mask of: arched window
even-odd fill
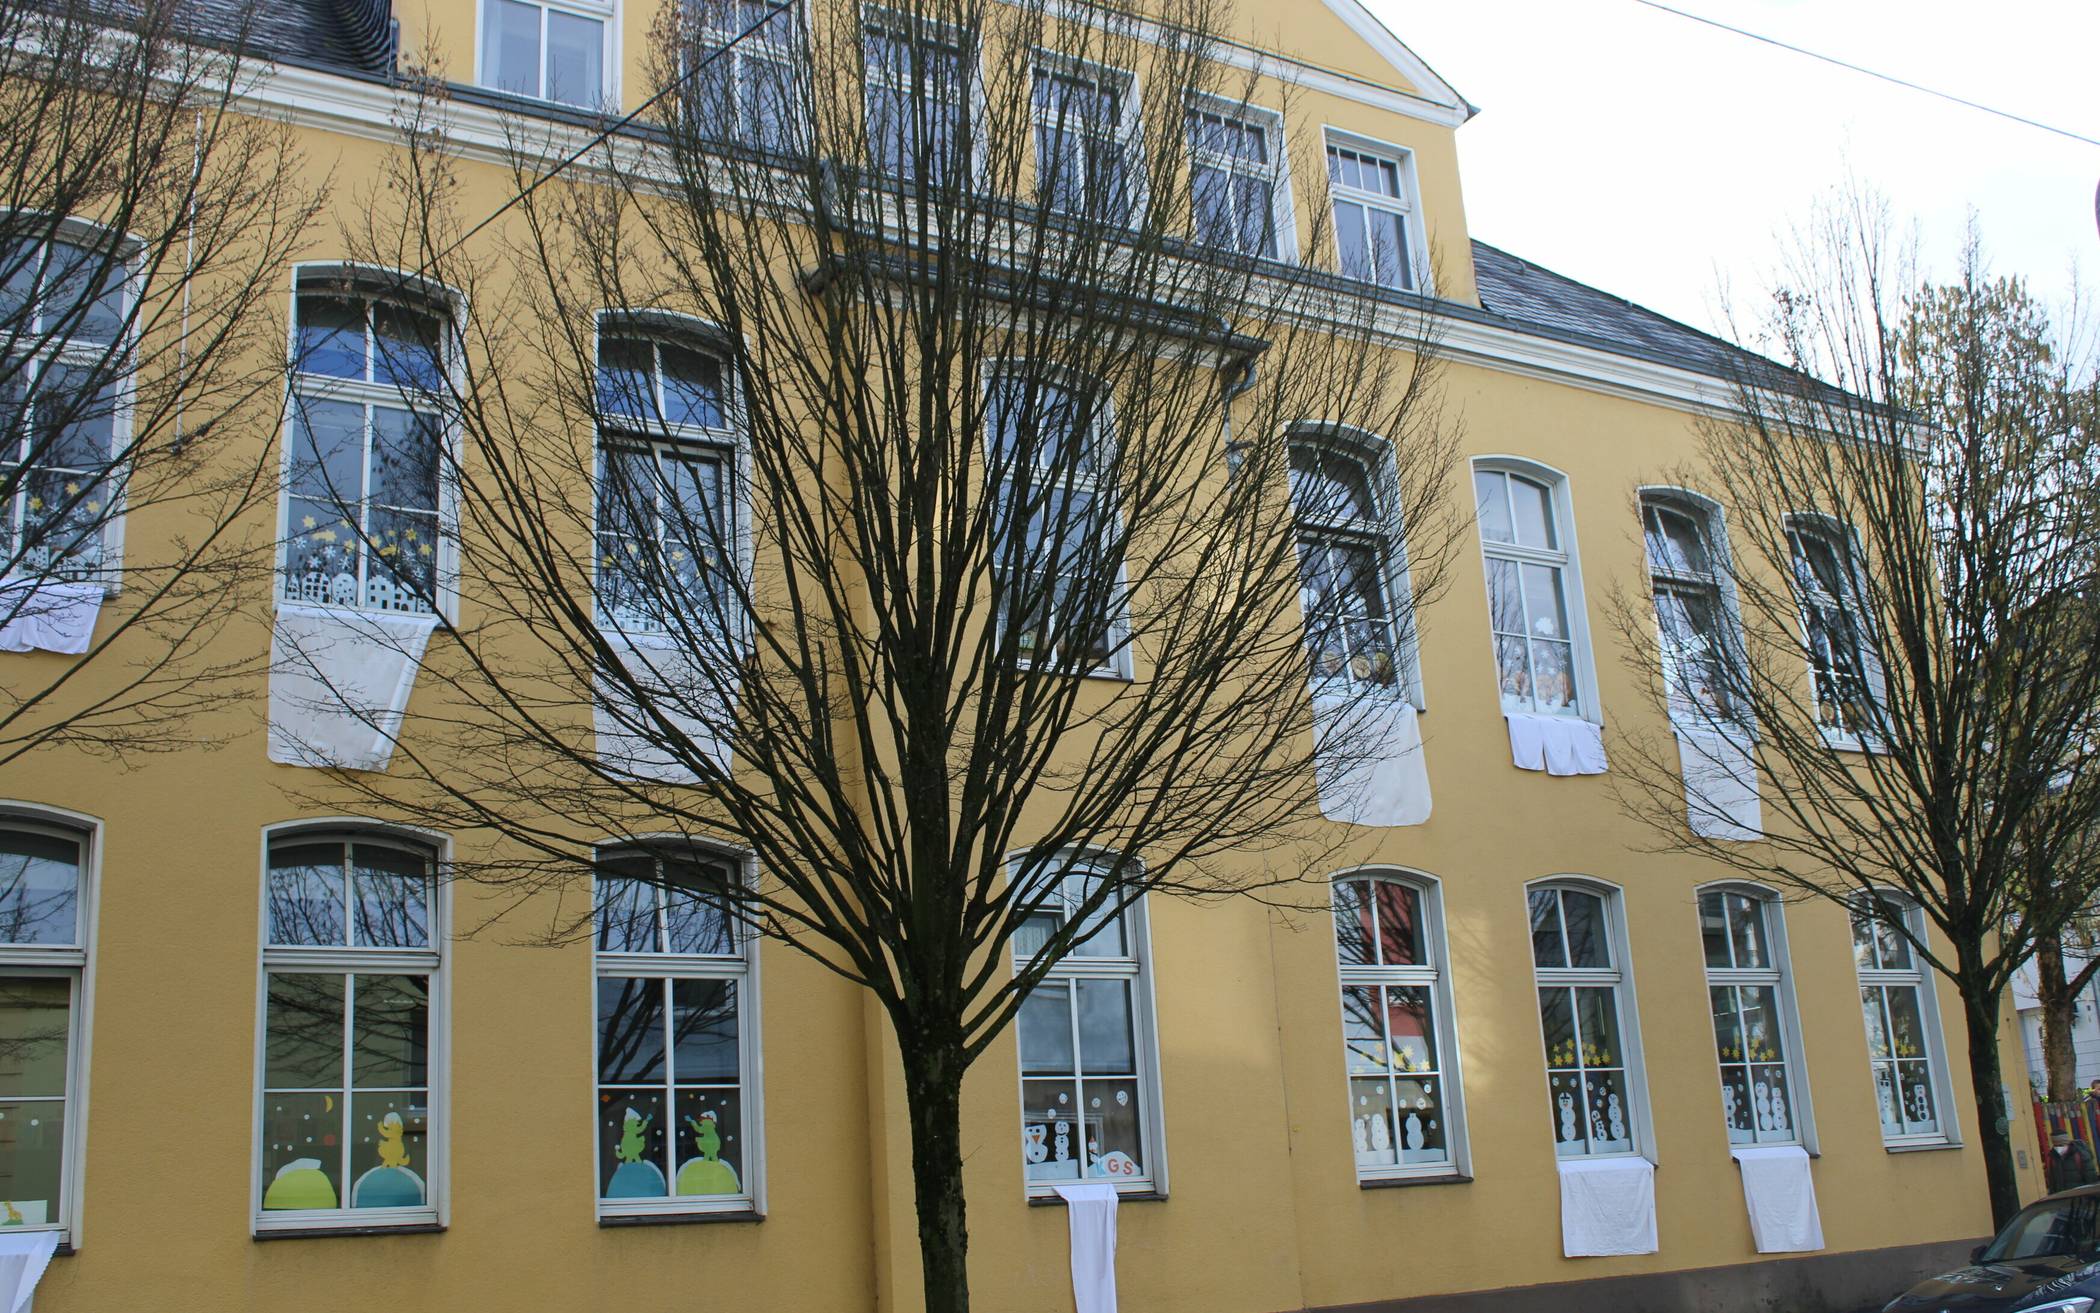
[[[338,1226],[426,1225],[435,1221],[442,1173],[442,1033],[433,1023],[442,995],[442,904],[436,893],[436,853],[421,841],[376,832],[296,831],[273,836],[268,845],[263,959],[264,1007],[258,1123],[260,1142],[257,1230]]]
[[[1562,498],[1565,485],[1533,467],[1479,465],[1474,472],[1478,519],[1485,562],[1498,683],[1504,711],[1584,716],[1586,637],[1566,511]]]
[[[1294,439],[1290,448],[1290,486],[1297,528],[1302,605],[1312,679],[1408,691],[1412,681],[1406,664],[1406,601],[1397,568],[1401,547],[1388,503],[1390,479],[1382,458],[1374,458],[1369,450],[1316,437]]]
[[[121,474],[115,463],[126,418],[123,397],[131,365],[132,275],[122,246],[110,238],[75,231],[73,236],[14,242],[0,257],[0,334],[6,357],[0,368],[0,409],[5,415],[5,438],[0,440],[0,488],[8,493],[0,526],[0,559],[13,575],[31,578],[85,579],[97,576],[103,564],[104,540],[120,495]]]
[[[727,634],[735,596],[723,577],[735,560],[734,496],[737,445],[727,398],[727,370],[720,356],[689,339],[632,325],[606,325],[600,333],[596,388],[599,429],[599,469],[597,485],[597,599],[602,620],[624,631],[644,633],[697,625]]]
[[[1785,951],[1781,904],[1763,891],[1736,886],[1702,890],[1698,907],[1720,1076],[1724,1121],[1731,1144],[1799,1144],[1804,1142],[1808,1095],[1798,1059],[1798,1028]]]
[[[1643,1102],[1622,931],[1616,892],[1585,885],[1551,884],[1532,887],[1528,896],[1534,961],[1549,1077],[1549,1113],[1557,1155],[1564,1157],[1603,1156],[1637,1153],[1646,1133],[1641,1123]]]
[[[1885,1142],[1895,1144],[1950,1140],[1945,1114],[1946,1072],[1936,1002],[1926,971],[1899,926],[1915,937],[1925,934],[1924,916],[1914,903],[1890,891],[1869,897],[1855,897],[1850,920],[1870,1061]]]
[[[1804,641],[1814,686],[1816,720],[1826,736],[1838,743],[1858,745],[1871,736],[1880,711],[1879,669],[1874,657],[1862,562],[1849,531],[1819,516],[1791,516],[1787,526],[1795,594],[1801,609]]]
[[[1349,1087],[1350,1131],[1360,1179],[1448,1174],[1462,1170],[1461,1104],[1452,1038],[1448,978],[1442,970],[1442,932],[1438,891],[1431,883],[1368,873],[1339,879],[1333,885],[1333,909],[1341,987],[1344,1055]]]
[[[447,562],[454,529],[442,497],[443,431],[440,400],[451,343],[449,308],[440,300],[381,272],[310,270],[300,276],[297,293],[282,595],[286,601],[393,613],[432,614],[450,580]]]
[[[1737,641],[1723,581],[1726,548],[1717,510],[1705,501],[1665,490],[1647,490],[1640,496],[1645,552],[1661,644],[1662,671],[1672,718],[1695,725],[1736,720],[1741,714],[1731,690]]]
[[[600,850],[594,883],[596,1007],[596,1130],[599,1212],[603,1216],[754,1210],[756,1206],[760,1143],[756,1078],[755,941],[733,914],[729,891],[745,877],[739,861],[684,845],[649,844]]]
[[[6,1182],[9,1210],[25,1229],[58,1229],[69,1239],[79,1213],[81,1053],[87,939],[85,878],[88,838],[72,828],[11,819],[0,825],[0,1033],[6,1036],[0,1079],[0,1120],[0,1179]]]

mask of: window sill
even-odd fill
[[[1435,1175],[1358,1178],[1358,1185],[1361,1190],[1374,1190],[1473,1183],[1474,1178],[1468,1174],[1453,1172]]]
[[[1898,1154],[1958,1150],[1965,1147],[1962,1141],[1947,1139],[1925,1141],[1884,1143],[1885,1153]]]
[[[697,1212],[639,1213],[600,1215],[597,1220],[598,1227],[605,1229],[662,1226],[676,1226],[727,1223],[761,1223],[767,1215],[754,1209]]]
[[[385,1225],[311,1226],[256,1229],[251,1236],[255,1241],[405,1235],[441,1234],[449,1228],[439,1221]]]
[[[1164,1202],[1169,1198],[1166,1194],[1151,1190],[1118,1191],[1118,1203],[1149,1203]],[[1062,1196],[1052,1194],[1030,1194],[1027,1199],[1028,1207],[1068,1207]]]

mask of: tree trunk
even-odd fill
[[[2034,958],[2037,968],[2037,991],[2042,1021],[2042,1050],[2046,1074],[2047,1096],[2052,1102],[2068,1101],[2077,1098],[2076,1059],[2074,1032],[2076,1017],[2076,993],[2067,981],[2061,936],[2050,935],[2038,938]]]
[[[912,1163],[926,1313],[967,1313],[970,1305],[967,1266],[968,1245],[961,1146],[960,1093],[965,1064],[959,1044],[904,1048],[903,1060],[912,1142]]]
[[[1998,1039],[1998,1006],[2000,990],[1983,990],[1959,980],[1968,1030],[1968,1053],[1971,1082],[1978,1110],[1978,1142],[1982,1150],[1994,1229],[2002,1229],[2020,1209],[2020,1202],[2010,1132],[2010,1112],[2004,1097]]]

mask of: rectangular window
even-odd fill
[[[1390,878],[1352,878],[1335,883],[1333,901],[1342,997],[1343,1044],[1349,1091],[1351,1135],[1360,1179],[1445,1174],[1460,1170],[1456,1073],[1451,1046],[1447,981],[1440,969],[1441,936],[1434,889]]]
[[[691,77],[687,101],[693,127],[707,140],[772,153],[795,153],[807,148],[807,118],[801,93],[802,37],[798,7],[787,0],[689,0],[695,29],[690,58],[701,61]]]
[[[1411,696],[1414,684],[1409,637],[1411,628],[1396,562],[1401,554],[1399,534],[1385,503],[1387,457],[1381,448],[1356,448],[1307,436],[1292,439],[1288,477],[1296,526],[1302,609],[1311,675],[1315,685],[1369,686]]]
[[[436,923],[435,864],[429,849],[378,836],[299,836],[274,839],[269,846],[263,967],[265,990],[259,1133],[262,1147],[258,1229],[423,1224],[435,1221],[440,1145],[434,1048],[442,1039],[432,1022],[439,991],[443,929]]]
[[[744,877],[734,862],[690,850],[624,849],[601,853],[595,878],[596,1084],[594,1107],[600,1216],[754,1210],[758,1167],[759,1113],[755,1083],[757,1035],[753,991],[755,943],[736,920],[726,891]]]
[[[1941,1142],[1951,1138],[1943,1123],[1945,1059],[1941,1051],[1936,1003],[1912,945],[1896,927],[1900,924],[1916,936],[1923,933],[1923,918],[1916,908],[1888,894],[1870,904],[1856,901],[1851,918],[1855,958],[1872,1073],[1885,1143]]]
[[[1120,74],[1103,70],[1038,66],[1034,73],[1033,96],[1038,196],[1046,207],[1059,212],[1120,225],[1130,222],[1138,180],[1132,149],[1126,144],[1128,79]]]
[[[1503,711],[1578,716],[1583,713],[1577,657],[1577,622],[1581,619],[1574,587],[1574,562],[1560,517],[1555,485],[1513,470],[1477,468],[1474,473],[1478,519],[1484,555],[1499,689]]]
[[[973,176],[975,164],[964,156],[974,80],[974,50],[959,33],[900,18],[895,29],[871,20],[864,33],[866,130],[873,169],[903,182],[922,179],[933,187]]]
[[[1547,886],[1530,891],[1529,902],[1534,959],[1549,1078],[1549,1115],[1559,1157],[1611,1156],[1636,1153],[1640,1136],[1633,1037],[1624,1021],[1626,983],[1615,910],[1605,895],[1580,888]]]
[[[78,1109],[83,977],[86,960],[83,878],[85,843],[76,833],[39,827],[13,826],[0,831],[0,1224],[12,1228],[61,1231],[68,1239],[77,1218],[81,1131]]]
[[[1870,739],[1879,710],[1880,672],[1875,661],[1861,565],[1848,531],[1803,517],[1792,520],[1788,528],[1795,591],[1802,615],[1805,649],[1813,682],[1816,718],[1824,735],[1834,742],[1856,746]]]
[[[432,614],[449,573],[444,564],[451,530],[440,508],[444,483],[442,433],[435,395],[443,386],[446,324],[438,309],[358,292],[354,285],[332,278],[308,282],[297,295],[285,516],[287,531],[280,585],[284,601],[412,614]]]
[[[1776,927],[1781,910],[1775,898],[1740,890],[1709,890],[1701,893],[1698,904],[1721,1084],[1724,1119],[1731,1144],[1801,1144],[1807,1094],[1794,1059],[1793,1004]]]
[[[1393,289],[1413,291],[1418,285],[1416,244],[1419,236],[1407,162],[1397,154],[1330,142],[1326,152],[1338,255],[1342,272],[1350,277]]]
[[[1191,161],[1192,214],[1197,241],[1245,255],[1275,258],[1279,255],[1280,136],[1274,119],[1192,107],[1187,114]]]
[[[1716,511],[1681,494],[1646,492],[1641,501],[1645,554],[1661,644],[1661,663],[1670,714],[1675,722],[1696,727],[1733,722],[1741,715],[1734,689],[1739,649],[1734,618],[1724,592],[1721,570],[1726,551]]]
[[[1164,1178],[1157,1156],[1157,1056],[1151,1025],[1150,986],[1141,907],[1133,905],[1055,965],[1023,1003],[1017,1022],[1020,1061],[1024,1174],[1031,1193],[1048,1194],[1057,1182],[1104,1179],[1129,1192],[1161,1191]],[[1067,870],[1043,909],[1030,918],[1013,940],[1016,967],[1025,965],[1052,934],[1069,922],[1101,875],[1083,864]]]
[[[573,7],[513,0],[483,0],[483,83],[499,91],[585,108],[597,108],[609,100],[606,74],[613,5],[584,3]]]

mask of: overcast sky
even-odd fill
[[[2047,301],[2059,303],[2075,266],[2086,280],[2100,278],[2100,235],[2094,216],[2100,149],[1867,78],[1626,0],[1365,0],[1403,41],[1481,109],[1457,134],[1472,236],[1700,327],[1718,328],[1720,286],[1744,306],[1769,282],[1781,234],[1850,174],[1884,192],[1898,215],[1919,225],[1928,258],[1946,262],[1973,207],[1997,271],[2024,274]],[[1684,9],[2085,135],[2100,139],[2100,1],[2083,0],[1668,0]]]

